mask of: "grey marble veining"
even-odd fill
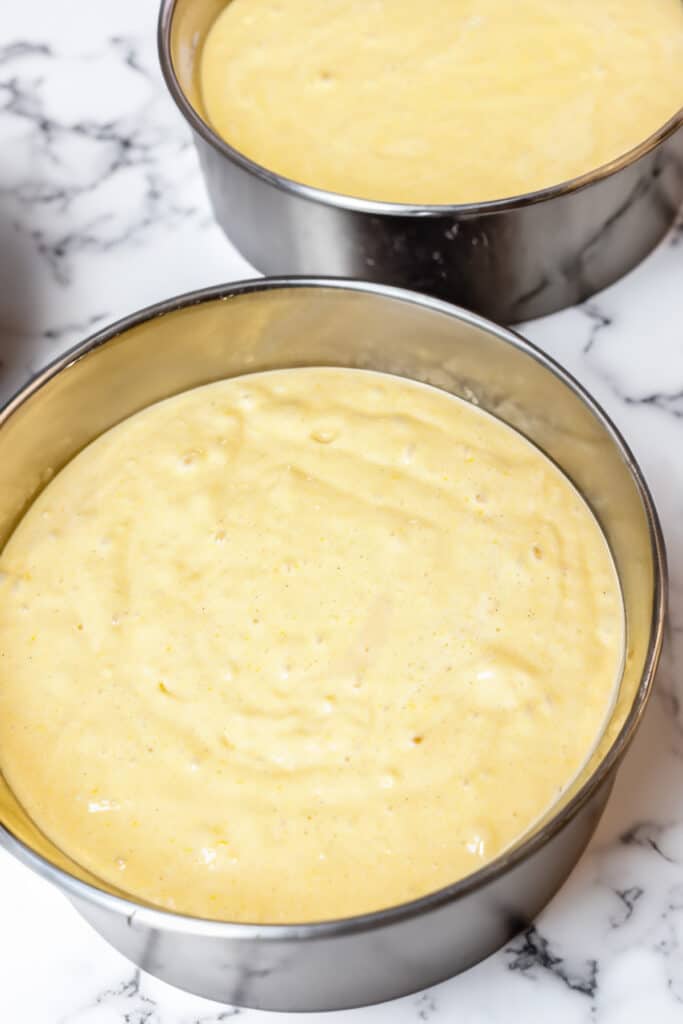
[[[594,841],[565,886],[534,926],[489,960],[457,979],[397,1003],[344,1013],[344,1024],[403,1024],[427,1021],[466,1024],[590,1024],[640,1024],[644,1019],[673,1024],[683,1017],[683,216],[657,250],[624,280],[578,307],[528,325],[526,335],[562,361],[595,395],[625,434],[644,469],[663,519],[671,571],[671,625],[665,659],[648,714],[620,773],[612,799]],[[0,393],[7,394],[39,367],[102,324],[169,295],[253,273],[213,223],[188,132],[162,87],[155,51],[156,0],[122,0],[109,6],[73,0],[69,4],[17,3],[4,12],[0,48]],[[239,1012],[190,996],[138,972],[92,931],[59,894],[7,856],[0,853],[0,1020],[9,1024],[219,1024]],[[239,1010],[245,1022],[278,1021],[277,1016]]]

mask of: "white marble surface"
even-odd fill
[[[588,853],[534,928],[468,974],[398,1003],[343,1014],[344,1024],[399,1024],[422,1021],[494,1024],[522,1021],[526,1024],[638,1024],[647,1018],[665,1024],[683,1021],[683,720],[677,698],[683,654],[683,220],[654,254],[623,281],[584,306],[529,325],[526,334],[562,360],[608,409],[640,458],[661,513],[671,560],[673,644],[640,734],[623,767],[609,808]],[[146,304],[196,287],[252,274],[212,222],[189,134],[162,86],[155,50],[156,0],[119,0],[111,5],[84,0],[25,0],[4,6],[0,42],[0,392],[6,392],[94,328]],[[237,1012],[179,992],[137,971],[88,928],[57,892],[0,851],[0,1022],[14,1024],[217,1024]],[[277,1016],[240,1010],[245,1023],[264,1024]]]

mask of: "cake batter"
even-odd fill
[[[683,106],[683,2],[674,0],[429,0],[230,0],[210,30],[199,58],[199,78],[206,119],[234,148],[271,171],[311,186],[366,199],[418,204],[454,204],[499,199],[546,188],[591,171],[626,153],[658,129]]]
[[[242,376],[178,395],[122,422],[79,453],[39,495],[0,555],[0,765],[16,795],[41,829],[72,858],[106,881],[152,904],[199,916],[249,922],[313,921],[371,911],[426,894],[479,868],[529,830],[573,780],[594,747],[613,702],[624,647],[622,598],[607,543],[586,504],[555,466],[516,432],[463,400],[400,378],[360,370],[308,368]]]

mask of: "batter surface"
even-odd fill
[[[520,435],[467,403],[399,378],[362,371],[313,368],[259,374],[210,385],[151,407],[100,437],[58,474],[29,510],[0,557],[0,762],[10,784],[35,821],[65,852],[100,877],[150,902],[201,916],[256,922],[315,920],[369,911],[428,893],[476,869],[519,837],[547,810],[585,762],[610,710],[622,658],[624,613],[613,564],[595,519],[565,477]]]
[[[311,186],[369,199],[421,204],[445,204],[499,199],[555,185],[596,168],[626,153],[662,126],[683,105],[683,2],[674,0],[429,0],[230,0],[210,30],[200,57],[200,83],[206,117],[218,133],[246,156],[280,174]]]

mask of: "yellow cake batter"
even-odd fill
[[[369,199],[420,204],[446,204],[499,199],[555,185],[596,168],[626,153],[662,126],[683,105],[683,2],[677,0],[413,0],[230,0],[210,30],[200,57],[199,78],[206,117],[218,133],[246,156],[277,173],[312,186]]]
[[[148,901],[196,915],[252,922],[308,921],[369,911],[426,894],[476,869],[521,836],[546,812],[587,760],[611,707],[623,652],[623,609],[616,575],[605,540],[587,506],[556,467],[519,435],[477,408],[424,385],[366,371],[312,368],[251,375],[187,392],[130,418],[89,445],[50,483],[25,516],[0,557],[0,765],[34,822],[60,847],[94,874]]]

